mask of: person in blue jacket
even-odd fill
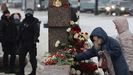
[[[115,73],[115,75],[129,75],[129,70],[126,62],[122,52],[121,48],[119,44],[116,40],[111,37],[109,37],[105,31],[100,27],[96,27],[98,28],[95,28],[92,32],[90,36],[90,38],[93,43],[94,44],[92,48],[87,50],[86,52],[82,53],[79,54],[75,56],[75,61],[79,61],[89,59],[93,57],[97,56],[99,57],[103,52],[104,51],[100,51],[104,49],[105,51],[106,49],[109,54],[111,58]],[[98,39],[100,40],[97,40]]]

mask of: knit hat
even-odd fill
[[[28,13],[33,15],[34,14],[34,10],[30,8],[28,8],[27,10],[26,8],[25,14],[27,14]]]

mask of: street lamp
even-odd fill
[[[93,14],[98,15],[98,0],[95,0],[95,13]]]

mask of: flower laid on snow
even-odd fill
[[[58,40],[57,40],[55,44],[55,47],[59,47],[59,46],[61,42]]]
[[[44,62],[45,65],[54,65],[60,63],[61,64],[65,64],[66,57],[62,54],[59,54],[58,52],[56,53],[51,55],[46,58]]]

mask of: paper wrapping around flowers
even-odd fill
[[[71,16],[70,18],[71,11],[70,13],[70,6],[68,6],[68,8],[62,6],[64,5],[60,6],[62,7],[57,7],[53,6],[53,1],[55,0],[49,0],[49,7],[48,12],[49,10],[48,15],[48,23],[49,27],[60,27],[69,26]],[[63,2],[61,3],[64,4],[68,3],[68,0],[61,0]]]

